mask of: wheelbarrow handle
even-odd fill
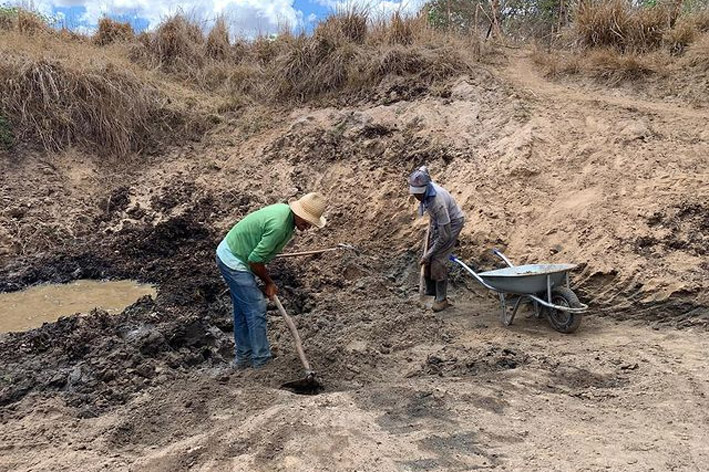
[[[492,253],[500,258],[510,267],[514,267],[515,266],[511,262],[502,252],[495,248],[492,248]]]
[[[462,261],[454,255],[450,255],[449,258],[450,261],[458,264],[477,280],[477,281],[487,289],[500,293],[502,292],[500,290],[488,284],[472,269]]]

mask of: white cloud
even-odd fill
[[[327,7],[335,11],[352,8],[353,7],[365,9],[375,16],[388,16],[396,12],[400,12],[404,15],[416,14],[423,6],[427,0],[332,0],[317,0],[319,4]]]
[[[116,0],[41,0],[35,2],[35,7],[45,13],[51,13],[53,7],[63,7],[82,6],[87,10],[80,19],[87,24],[94,25],[103,15],[126,15],[145,19],[149,24],[149,28],[154,28],[165,18],[177,12],[181,12],[207,24],[212,22],[220,15],[225,15],[234,34],[247,35],[276,32],[284,27],[296,28],[303,24],[303,13],[295,9],[292,0]]]

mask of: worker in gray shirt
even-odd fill
[[[447,261],[455,246],[458,237],[464,224],[464,214],[453,198],[447,190],[433,182],[426,167],[422,166],[413,172],[409,179],[410,193],[420,202],[419,211],[419,217],[428,212],[430,219],[428,248],[419,263],[425,266],[426,295],[435,295],[435,300],[432,306],[433,312],[439,312],[451,305],[447,297],[447,284],[448,274]]]

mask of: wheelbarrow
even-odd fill
[[[511,325],[522,301],[527,300],[533,305],[535,317],[539,318],[544,314],[554,330],[564,333],[572,333],[579,327],[583,313],[587,311],[588,306],[580,302],[569,286],[569,272],[578,266],[574,264],[530,264],[518,266],[513,265],[507,257],[496,249],[491,251],[506,263],[508,267],[495,270],[477,273],[454,255],[450,255],[450,260],[460,265],[482,285],[488,289],[498,293],[501,305],[501,322],[506,326]],[[517,295],[511,313],[507,309],[507,298],[511,295]]]

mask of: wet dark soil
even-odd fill
[[[181,215],[168,218],[154,225],[147,221],[107,234],[103,233],[77,241],[66,251],[59,253],[48,251],[16,259],[0,269],[0,291],[15,291],[41,282],[64,283],[80,278],[99,279],[131,278],[158,286],[157,298],[144,297],[116,317],[97,310],[89,316],[70,316],[23,333],[11,333],[0,337],[0,405],[8,405],[31,393],[62,391],[70,405],[87,408],[88,413],[124,402],[136,393],[156,383],[164,382],[181,371],[199,366],[226,366],[232,357],[233,347],[229,296],[215,265],[214,252],[219,236],[211,223],[232,202],[227,198],[221,198],[221,206],[212,196],[199,196],[194,200],[194,185],[189,184],[158,202],[166,209],[179,204],[188,206]],[[279,261],[272,270],[292,314],[299,314],[313,307],[287,260]],[[119,187],[109,198],[98,203],[103,210],[99,223],[106,225],[119,218],[128,210],[128,187]]]

